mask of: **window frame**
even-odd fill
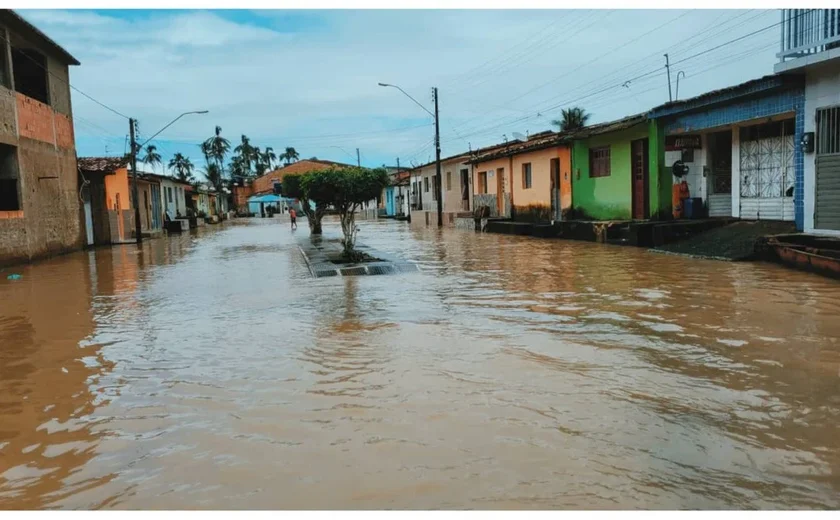
[[[524,190],[533,189],[532,176],[532,162],[522,163],[522,189]]]
[[[488,171],[482,171],[478,173],[478,194],[488,194]]]
[[[611,148],[610,144],[605,146],[594,147],[589,149],[589,178],[599,178],[611,176]]]
[[[446,191],[452,191],[452,172],[447,170],[446,175]]]

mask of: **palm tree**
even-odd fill
[[[284,160],[287,166],[293,162],[299,159],[299,155],[297,151],[292,147],[286,147],[284,152],[280,158]]]
[[[248,170],[250,170],[250,166],[253,161],[254,163],[255,152],[255,148],[250,145],[250,140],[244,133],[241,137],[241,144],[237,146],[234,150],[235,154],[236,152],[248,166]]]
[[[168,164],[168,167],[175,170],[177,178],[182,181],[191,182],[192,178],[193,178],[192,173],[194,166],[190,160],[179,152],[175,154]]]
[[[222,189],[224,185],[224,178],[221,169],[215,164],[208,164],[205,170],[204,176],[217,192],[217,210],[221,209],[219,202],[222,195]]]
[[[561,119],[552,120],[551,124],[557,126],[561,132],[565,132],[579,130],[585,127],[590,117],[590,115],[583,108],[577,107],[566,109],[561,110]]]
[[[223,170],[223,166],[225,157],[230,150],[230,142],[221,136],[222,127],[216,125],[215,130],[215,135],[204,141],[201,146],[203,152],[209,163],[211,158],[214,160],[220,174]]]
[[[145,147],[145,155],[140,161],[151,166],[154,172],[154,166],[162,164],[161,160],[161,156],[156,150],[156,146],[150,144]]]
[[[266,147],[265,151],[261,154],[262,161],[266,166],[267,169],[270,170],[272,169],[278,158],[274,152],[272,147]]]

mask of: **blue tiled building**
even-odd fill
[[[701,198],[710,216],[731,216],[747,219],[795,221],[797,229],[803,229],[803,199],[804,191],[803,158],[799,145],[804,128],[804,79],[798,76],[767,76],[735,86],[708,93],[686,100],[669,103],[651,110],[647,116],[657,121],[666,136],[665,167],[670,168],[679,159],[689,166],[689,173],[682,180],[674,176],[675,182],[687,180],[692,197]]]

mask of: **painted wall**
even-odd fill
[[[126,166],[117,170],[114,174],[105,176],[106,199],[106,205],[109,210],[113,210],[117,209],[117,203],[121,209],[132,209],[130,195],[128,171]]]
[[[770,93],[757,93],[753,97],[730,102],[725,105],[686,114],[678,117],[659,120],[666,134],[690,133],[705,129],[719,129],[733,126],[733,180],[732,200],[733,216],[740,216],[740,170],[735,166],[740,163],[737,126],[756,123],[758,119],[790,113],[795,117],[794,143],[799,143],[806,126],[806,88],[794,87]],[[805,224],[805,186],[804,159],[800,147],[796,146],[794,152],[794,212],[797,229],[803,230]],[[837,88],[838,74],[826,76],[825,81],[815,80],[823,86],[815,89],[814,97],[819,97],[818,91],[830,98],[838,99]],[[809,114],[811,128],[813,129],[815,112],[811,110]],[[813,156],[810,164],[813,172]],[[813,223],[813,209],[810,213]]]
[[[515,208],[525,207],[529,205],[541,205],[551,208],[551,159],[559,159],[561,180],[564,175],[570,175],[571,169],[571,158],[570,149],[564,146],[520,154],[513,157],[512,179],[513,199]],[[532,189],[524,189],[522,179],[522,166],[526,163],[531,163]]]
[[[816,110],[840,105],[840,65],[832,65],[818,70],[808,70],[806,74],[806,82],[804,96],[803,119],[803,132],[816,132]],[[840,231],[815,229],[815,200],[816,178],[815,167],[816,153],[811,153],[803,156],[803,164],[802,187],[803,213],[802,217],[804,231],[828,235],[840,236]],[[799,143],[798,136],[795,142]]]
[[[627,130],[594,136],[588,139],[574,142],[573,155],[572,202],[577,218],[591,218],[597,220],[606,220],[610,219],[623,220],[632,218],[631,174],[631,140],[649,138],[650,172],[649,185],[651,189],[649,196],[651,215],[655,214],[654,208],[658,207],[658,195],[656,179],[659,164],[654,164],[658,156],[656,135],[650,137],[648,124],[641,124]],[[589,177],[589,149],[610,146],[610,175],[605,177]],[[663,139],[663,161],[664,159],[664,137]]]

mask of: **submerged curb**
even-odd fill
[[[380,275],[419,272],[419,267],[413,263],[393,257],[385,253],[375,250],[363,245],[357,246],[357,249],[366,253],[371,256],[381,259],[381,261],[342,265],[333,263],[329,258],[329,254],[338,254],[342,250],[339,239],[318,239],[299,243],[298,247],[307,265],[311,276],[315,278],[339,276],[351,276]]]

